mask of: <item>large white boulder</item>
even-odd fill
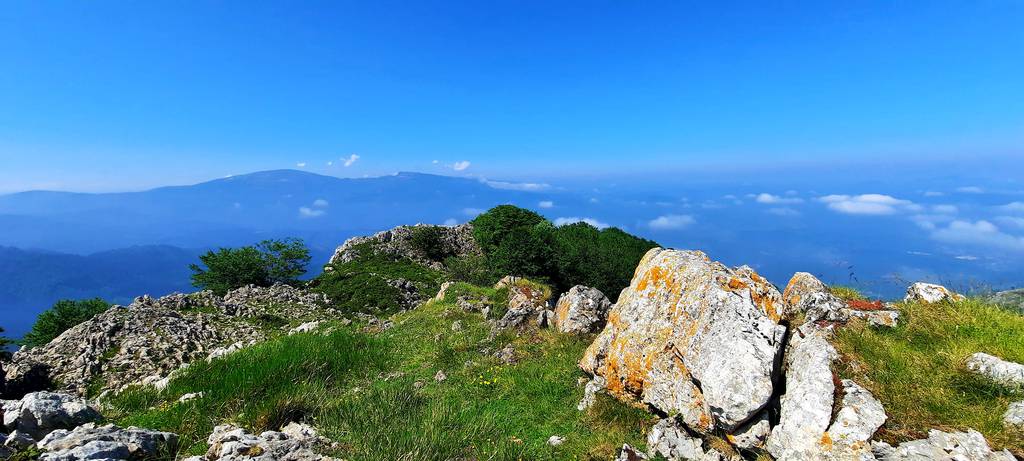
[[[612,303],[599,289],[578,285],[571,288],[559,297],[555,310],[554,323],[558,331],[565,333],[571,333],[582,334],[595,332],[604,327]]]
[[[982,434],[975,431],[947,433],[937,430],[930,430],[927,439],[906,442],[894,447],[882,442],[872,442],[872,448],[877,459],[883,461],[921,461],[925,460],[944,461],[1016,461],[1015,457],[1007,450],[997,452],[992,450]]]
[[[162,455],[173,453],[176,447],[178,438],[175,434],[131,427],[125,429],[113,425],[97,426],[92,423],[87,423],[70,431],[63,429],[53,431],[38,443],[39,448],[47,452],[40,456],[41,461],[69,461],[87,459],[107,459],[122,460],[155,459]]]
[[[71,429],[80,425],[100,419],[100,413],[83,398],[67,394],[42,391],[28,394],[19,401],[8,401],[3,408],[3,423],[8,430],[24,432],[38,441],[51,432],[58,429]]]
[[[994,356],[980,352],[972,355],[967,360],[966,365],[969,370],[975,373],[990,379],[1000,384],[1012,387],[1024,387],[1024,365],[1018,363],[1006,361]]]
[[[605,378],[608,393],[626,401],[644,401],[665,414],[679,414],[690,429],[708,433],[715,428],[731,431],[756,415],[772,399],[776,364],[787,329],[779,323],[784,313],[784,305],[777,289],[749,268],[730,269],[697,251],[680,251],[657,248],[649,251],[640,262],[630,286],[623,291],[618,302],[609,313],[607,325],[587,350],[579,365],[585,372]]]
[[[904,301],[918,301],[928,303],[933,303],[945,300],[956,301],[963,300],[964,297],[941,285],[933,284],[922,282],[915,282],[907,290]]]

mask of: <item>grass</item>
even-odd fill
[[[868,299],[856,288],[847,286],[836,286],[830,286],[829,291],[837,297],[846,301],[855,301],[853,300],[864,301]]]
[[[894,329],[872,328],[858,322],[838,331],[838,347],[843,357],[839,371],[842,376],[853,378],[873,392],[886,408],[889,418],[879,435],[884,441],[899,442],[924,436],[928,429],[961,430],[972,428],[984,434],[995,448],[1008,448],[1018,456],[1024,455],[1024,434],[1005,428],[1002,423],[1002,416],[1010,402],[1024,399],[1024,390],[1004,388],[967,371],[963,363],[974,352],[985,352],[1014,362],[1024,362],[1024,317],[977,299],[969,299],[959,302],[943,302],[932,304],[900,303],[900,325]]]
[[[113,422],[173,431],[182,435],[182,454],[200,454],[206,450],[205,440],[214,425],[230,421],[257,432],[276,428],[293,419],[309,422],[338,444],[337,456],[350,460],[418,460],[451,459],[519,460],[611,459],[622,444],[643,445],[644,434],[654,421],[645,410],[629,407],[603,395],[586,413],[575,410],[583,392],[577,362],[592,338],[561,335],[549,330],[491,334],[490,324],[478,313],[467,313],[450,301],[432,302],[392,317],[396,326],[379,333],[368,333],[357,325],[338,327],[330,335],[302,334],[277,338],[211,363],[197,363],[187,369],[161,393],[151,389],[131,389],[111,399]],[[511,343],[517,351],[517,364],[502,364],[491,354]],[[472,292],[500,299],[502,290],[459,285],[455,292]],[[204,398],[176,404],[182,394],[203,391]],[[553,434],[565,437],[565,444],[553,448],[545,443]],[[433,379],[439,369],[448,377],[439,383]],[[462,328],[451,328],[457,320]]]

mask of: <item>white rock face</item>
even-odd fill
[[[1024,430],[1024,401],[1018,401],[1010,404],[1007,411],[1005,413],[1003,419],[1005,425],[1019,429]]]
[[[321,321],[317,320],[304,323],[296,327],[289,330],[288,334],[291,335],[301,333],[306,333],[314,331],[321,325]]]
[[[936,430],[931,430],[927,439],[905,442],[894,448],[888,444],[877,442],[872,443],[872,448],[877,459],[883,461],[922,461],[926,460],[947,461],[1015,461],[1015,457],[1008,451],[994,452],[981,434],[975,431],[948,433]]]
[[[849,315],[846,311],[847,304],[841,299],[831,294],[826,285],[811,274],[804,272],[798,272],[792,277],[783,294],[783,299],[792,311],[805,313],[807,322],[813,322],[821,320],[839,322],[844,322],[849,319]]]
[[[647,439],[648,455],[653,456],[662,456],[669,460],[693,460],[700,459],[706,455],[703,449],[703,442],[698,438],[691,437],[674,419],[667,418],[659,421],[648,433]]]
[[[831,367],[838,354],[827,338],[828,331],[807,324],[795,330],[791,336],[785,360],[786,372],[786,392],[781,399],[780,422],[773,429],[765,447],[777,459],[795,459],[802,454],[818,451],[817,447],[831,420],[835,388]]]
[[[90,423],[78,427],[71,431],[65,430],[55,430],[39,442],[39,447],[47,452],[39,458],[43,461],[70,461],[90,459],[131,460],[140,459],[155,459],[162,453],[173,453],[178,441],[177,435],[171,433],[154,431],[132,427],[125,429],[112,425],[98,426]]]
[[[576,285],[560,296],[555,309],[554,323],[558,331],[565,333],[585,334],[598,331],[604,327],[611,304],[610,300],[599,290],[581,285]]]
[[[645,461],[649,459],[647,455],[641,451],[636,449],[628,444],[624,444],[622,448],[620,449],[619,454],[615,459],[615,461]]]
[[[3,422],[7,429],[21,431],[38,440],[57,429],[70,429],[86,423],[98,420],[100,416],[97,410],[84,399],[67,394],[56,393],[43,391],[28,394],[19,401],[8,401],[3,408]]]
[[[965,299],[964,297],[950,290],[943,286],[939,285],[922,282],[917,282],[908,287],[904,301],[919,301],[927,303],[933,303],[945,300],[957,301]]]
[[[645,400],[666,414],[689,414],[684,423],[699,422],[691,429],[703,431],[716,426],[730,432],[755,415],[768,403],[773,391],[774,363],[781,349],[786,327],[779,324],[784,307],[777,289],[749,268],[730,269],[697,251],[680,251],[655,248],[644,256],[631,282],[609,314],[607,326],[587,350],[579,365],[585,372],[606,378],[608,393],[627,401]]]
[[[313,428],[295,423],[291,423],[279,432],[275,431],[262,432],[259,436],[248,433],[243,429],[229,425],[217,426],[208,439],[210,447],[205,456],[189,458],[185,461],[324,461],[335,460],[318,454],[313,449],[330,442],[318,436]]]
[[[1018,363],[1006,361],[994,356],[983,353],[976,353],[969,357],[966,363],[967,368],[975,373],[988,378],[1000,384],[1012,387],[1024,387],[1024,365]]]

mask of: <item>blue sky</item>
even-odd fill
[[[670,2],[175,2],[54,2],[8,2],[0,12],[0,192],[37,188],[73,190],[127,190],[267,169],[296,168],[340,176],[377,175],[406,170],[529,180],[572,180],[586,177],[664,175],[694,167],[710,171],[792,165],[797,168],[939,159],[955,174],[983,158],[1000,158],[1000,165],[1023,166],[1024,111],[1024,3],[1012,1],[954,2],[755,2],[730,4]]]

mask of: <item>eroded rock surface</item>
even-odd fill
[[[900,444],[896,447],[880,442],[873,442],[872,447],[874,454],[879,461],[922,461],[926,460],[945,461],[1016,461],[1015,457],[1007,450],[997,452],[992,450],[982,434],[975,431],[949,433],[936,430],[931,430],[927,439],[911,441]]]
[[[1024,401],[1020,401],[1011,403],[1008,408],[1003,417],[1003,421],[1005,425],[1024,431]]]
[[[369,246],[373,251],[410,259],[436,269],[443,269],[442,261],[435,261],[412,244],[413,236],[417,228],[427,227],[436,229],[438,237],[439,251],[453,256],[461,256],[482,254],[473,236],[472,224],[467,223],[451,227],[419,224],[414,226],[401,226],[369,236],[354,237],[347,240],[335,250],[328,264],[342,263],[349,262],[358,258],[360,250]]]
[[[89,422],[70,431],[64,429],[53,431],[38,443],[39,448],[46,451],[39,459],[43,461],[73,461],[91,459],[105,459],[122,461],[156,459],[160,456],[166,457],[174,453],[178,440],[177,434],[130,427],[126,429],[112,425],[98,426]]]
[[[969,370],[1003,385],[1013,387],[1024,387],[1024,365],[1018,363],[1006,361],[994,356],[980,352],[974,354],[968,358],[966,365]]]
[[[547,319],[546,313],[551,294],[541,287],[523,278],[508,276],[496,283],[495,288],[508,288],[508,310],[496,324],[501,328],[509,328],[524,325],[529,319]],[[540,314],[545,314],[542,318]]]
[[[683,422],[700,432],[716,427],[731,431],[758,413],[772,397],[776,359],[781,349],[786,328],[779,324],[783,314],[783,303],[777,289],[749,268],[730,269],[697,251],[680,251],[655,248],[644,256],[629,287],[623,291],[618,302],[609,313],[608,324],[585,353],[580,365],[585,372],[605,378],[608,392],[621,399],[632,402],[643,400],[666,414],[690,415]]]
[[[80,397],[61,393],[42,391],[28,394],[20,400],[3,402],[3,423],[8,430],[21,432],[26,434],[35,440],[39,440],[51,432],[58,429],[70,429],[86,423],[98,420],[100,415],[96,408]]]
[[[798,272],[792,277],[783,294],[783,298],[792,311],[804,313],[808,322],[823,320],[837,322],[844,322],[849,319],[849,314],[845,312],[846,304],[843,300],[835,296],[830,292],[825,284],[811,274],[804,272]]]
[[[956,293],[940,285],[921,282],[915,282],[907,290],[904,301],[918,301],[928,303],[933,303],[945,300],[957,301],[965,299],[962,295]]]
[[[554,313],[554,323],[558,331],[565,333],[585,334],[599,331],[605,325],[608,312],[612,303],[599,289],[578,285],[571,288],[559,297]]]
[[[279,431],[269,431],[256,435],[249,433],[243,429],[229,425],[217,426],[207,440],[210,447],[205,455],[189,458],[185,461],[320,461],[328,461],[336,459],[317,454],[316,450],[326,447],[330,442],[316,434],[315,430],[308,426],[291,422]]]

